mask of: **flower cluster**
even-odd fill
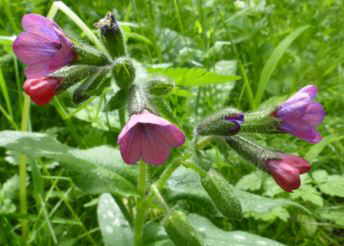
[[[153,165],[159,165],[164,163],[168,160],[171,150],[185,143],[185,135],[178,127],[160,116],[152,102],[152,98],[166,94],[175,86],[169,79],[162,77],[149,77],[147,71],[143,77],[136,78],[136,62],[127,56],[127,50],[123,34],[112,13],[109,13],[95,25],[100,29],[102,40],[108,54],[100,52],[93,48],[86,48],[69,39],[55,22],[37,14],[28,14],[23,17],[22,24],[24,31],[16,39],[13,44],[13,49],[17,57],[26,65],[25,74],[27,78],[23,85],[24,90],[36,104],[41,105],[49,103],[56,94],[77,82],[82,82],[75,91],[73,96],[74,102],[79,103],[91,96],[100,94],[104,88],[109,86],[112,80],[116,82],[119,90],[110,101],[109,108],[116,109],[123,115],[123,105],[127,106],[129,119],[118,136],[118,142],[123,160],[128,164],[135,164],[140,160]],[[195,131],[197,135],[210,135],[221,136],[230,146],[244,157],[273,176],[276,182],[286,191],[290,192],[300,186],[300,175],[309,171],[311,167],[307,161],[299,157],[267,149],[252,142],[240,136],[240,132],[277,133],[288,133],[311,143],[318,143],[322,138],[316,127],[324,120],[325,112],[321,104],[315,101],[317,89],[314,85],[308,85],[284,102],[270,111],[243,113],[233,108],[227,108],[205,119],[198,126]]]
[[[236,134],[240,132],[273,133],[288,133],[297,137],[310,143],[318,143],[322,138],[319,132],[315,129],[323,120],[325,115],[325,111],[320,103],[313,101],[317,93],[317,88],[313,85],[309,85],[301,89],[287,100],[272,110],[259,112],[229,114],[220,114],[221,118],[215,115],[205,119],[199,126],[197,132],[201,135],[220,135],[224,136],[228,144],[245,158],[254,163],[265,171],[272,175],[276,182],[286,191],[290,192],[300,186],[300,175],[310,170],[311,166],[307,161],[300,157],[270,150],[248,140]],[[223,122],[227,120],[227,125],[234,123],[233,127],[225,131],[219,131],[218,128],[225,129]],[[212,127],[209,127],[209,119],[211,119]]]

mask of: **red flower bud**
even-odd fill
[[[307,161],[297,156],[285,154],[280,153],[280,159],[269,159],[265,161],[264,168],[272,175],[274,179],[279,185],[283,189],[288,192],[290,192],[300,187],[300,175],[309,171],[311,167]]]
[[[43,105],[49,103],[53,97],[56,93],[56,91],[60,84],[61,80],[53,77],[40,77],[42,78],[34,79],[28,79],[24,82],[24,86],[23,87],[26,93],[30,96],[32,101],[33,101],[38,105]]]

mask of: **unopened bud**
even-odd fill
[[[95,24],[96,27],[100,30],[102,38],[103,41],[105,46],[113,57],[116,58],[116,57],[125,56],[127,53],[124,35],[113,13],[109,12],[105,17]]]
[[[62,91],[92,75],[97,71],[99,67],[98,66],[86,65],[73,65],[69,66],[65,66],[58,70],[48,75],[51,77],[57,78],[63,80],[63,84],[62,82],[57,91]]]
[[[127,89],[131,86],[135,78],[135,68],[133,63],[131,59],[126,57],[122,57],[115,60],[113,68],[113,74],[115,78],[116,82],[116,83],[120,88]]]
[[[75,43],[73,47],[77,55],[74,64],[78,64],[97,65],[105,65],[109,63],[108,59],[106,57],[103,53],[92,47],[82,43]]]
[[[244,121],[244,116],[241,112],[236,109],[232,108],[227,108],[210,116],[203,120],[197,127],[197,133],[200,135],[211,135],[228,136],[237,134],[240,130],[240,126]]]
[[[152,95],[161,96],[161,95],[165,95],[172,91],[172,90],[175,86],[174,82],[170,80],[170,79],[164,76],[154,76],[147,81],[145,86],[148,92]]]

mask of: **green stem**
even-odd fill
[[[25,155],[21,154],[19,158],[19,187],[20,207],[20,211],[23,216],[24,214],[24,217],[21,222],[22,230],[22,235],[23,241],[25,241],[27,237],[28,231],[28,222],[25,216],[27,213],[28,208],[27,201],[27,191],[26,186],[27,172],[27,168],[26,163],[27,159]],[[30,100],[28,96],[24,94],[24,101],[22,115],[21,126],[21,130],[23,131],[27,131],[28,129],[30,117],[29,118],[30,110]]]
[[[134,228],[135,234],[135,246],[142,246],[143,231],[145,216],[146,204],[145,200],[146,182],[146,165],[142,160],[139,165],[140,171],[139,169],[138,186],[138,191],[140,195],[140,198],[138,198],[137,203],[137,211]]]
[[[175,161],[166,167],[166,168],[163,172],[159,179],[155,182],[156,187],[160,189],[163,188],[167,181],[173,173],[179,166],[179,162]]]

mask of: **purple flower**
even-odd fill
[[[229,121],[235,124],[230,130],[231,135],[233,135],[239,132],[241,127],[241,125],[244,121],[244,114],[242,113],[237,113],[233,114],[230,115],[226,116],[225,115],[225,120]]]
[[[52,21],[42,16],[35,14],[27,14],[22,19],[22,25],[25,31],[18,36],[14,42],[13,49],[16,55],[24,64],[28,65],[25,70],[25,74],[28,79],[35,78],[40,78],[45,76],[70,63],[75,59],[76,55],[73,49],[73,45],[69,39],[65,35],[59,26]]]
[[[287,132],[293,135],[311,143],[318,143],[322,138],[319,132],[316,131],[316,127],[324,120],[325,112],[321,104],[313,100],[317,93],[317,87],[313,85],[309,85],[301,89],[275,110],[272,115],[278,118],[281,122],[279,126],[279,129],[284,132]]]
[[[139,160],[143,160],[147,163],[156,165],[163,164],[168,159],[171,149],[182,145],[185,141],[185,137],[182,131],[168,121],[151,113],[145,109],[143,112],[132,115],[118,137],[118,143],[120,146],[120,150],[123,160],[128,164],[134,164]]]
[[[265,161],[264,169],[271,174],[278,185],[283,189],[288,192],[290,192],[300,187],[301,182],[300,181],[300,174],[306,173],[306,172],[310,171],[311,167],[307,161],[297,156],[285,154],[280,153],[278,159],[269,159]]]

